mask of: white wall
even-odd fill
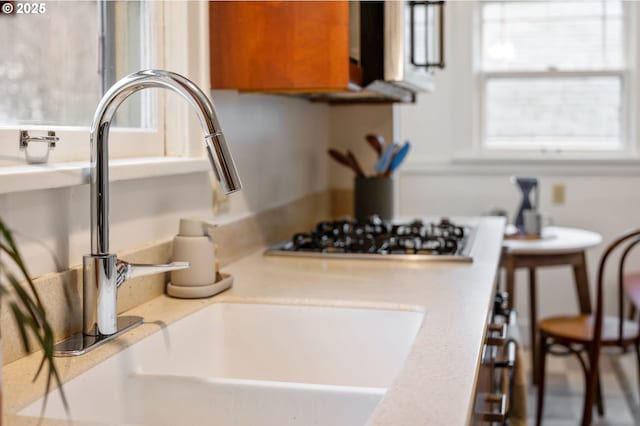
[[[276,205],[291,201],[309,193],[328,189],[326,152],[329,138],[329,106],[322,104],[316,104],[305,100],[282,96],[243,94],[231,91],[213,91],[213,97],[222,126],[233,153],[244,186],[241,192],[230,197],[229,204],[220,208],[219,220],[226,221]]]
[[[327,188],[326,156],[325,152],[328,144],[328,107],[298,99],[258,95],[243,95],[232,92],[214,92],[213,98],[232,153],[237,164],[244,187],[241,192],[230,196],[229,201],[222,206],[214,220],[227,222],[301,197]],[[83,255],[89,253],[89,186],[83,185],[76,187],[26,192],[0,195],[0,215],[12,229],[19,233],[19,242],[32,275],[36,276],[80,264]],[[179,218],[186,216],[212,216],[212,192],[209,173],[194,173],[186,175],[171,176],[115,182],[111,186],[111,252],[133,248],[158,240],[168,238],[176,233]]]

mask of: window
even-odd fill
[[[0,66],[0,122],[4,125],[85,125],[90,118],[90,109],[100,98],[100,77],[98,68],[97,19],[86,19],[90,17],[97,17],[97,2],[82,2],[71,8],[53,4],[42,14],[27,15],[23,14],[1,15],[0,38],[3,42],[0,51],[3,60]],[[73,46],[74,54],[63,52],[54,46]],[[81,37],[93,33],[95,37]]]
[[[115,81],[132,72],[149,67],[161,67],[157,52],[161,49],[162,8],[152,2],[101,1],[44,2],[45,8],[36,14],[27,13],[0,14],[0,105],[0,166],[24,164],[24,156],[18,149],[18,129],[26,129],[35,134],[54,129],[61,140],[51,153],[50,162],[65,161],[89,161],[89,129],[95,109],[101,96]],[[163,119],[161,112],[161,94],[154,91],[144,91],[135,94],[123,104],[116,114],[110,145],[111,157],[163,156],[166,148],[156,139],[162,139]]]
[[[479,70],[482,147],[487,150],[595,151],[614,151],[624,149],[628,133],[626,129],[628,67],[627,53],[628,13],[629,4],[618,0],[595,1],[517,1],[483,2],[479,8],[480,45]]]

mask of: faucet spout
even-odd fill
[[[83,258],[83,331],[85,336],[111,336],[119,331],[116,307],[117,288],[125,279],[139,275],[164,272],[168,270],[186,268],[187,264],[153,265],[130,265],[117,260],[116,255],[109,253],[109,170],[108,143],[110,127],[115,113],[120,105],[132,94],[146,88],[163,88],[171,90],[181,95],[193,106],[204,130],[204,142],[212,168],[224,191],[230,193],[241,189],[241,184],[237,171],[212,103],[199,87],[185,77],[171,72],[159,70],[143,70],[125,77],[108,90],[99,103],[93,119],[90,137],[91,154],[90,160],[91,218],[91,254]]]
[[[186,99],[195,110],[205,133],[204,138],[207,153],[213,170],[225,193],[233,193],[242,187],[234,162],[227,144],[214,107],[202,90],[190,80],[176,73],[160,70],[144,70],[126,76],[109,89],[99,103],[93,118],[90,137],[91,151],[90,161],[91,209],[91,255],[104,255],[109,253],[109,196],[108,141],[111,122],[115,113],[124,100],[134,93],[146,88],[164,88],[174,91]]]

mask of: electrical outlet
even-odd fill
[[[565,203],[566,199],[566,188],[564,184],[562,183],[556,183],[558,184],[553,184],[552,189],[552,201],[554,205],[562,205]]]

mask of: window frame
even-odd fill
[[[631,95],[637,90],[638,82],[634,81],[639,77],[637,69],[638,48],[640,44],[634,37],[638,32],[637,27],[639,8],[632,2],[623,1],[623,47],[625,63],[621,69],[601,70],[530,70],[486,71],[482,68],[483,29],[482,24],[482,5],[488,3],[503,3],[499,0],[490,0],[476,3],[473,11],[474,17],[473,33],[475,37],[473,61],[475,93],[474,136],[471,149],[482,157],[497,158],[511,158],[515,155],[529,159],[542,158],[590,158],[595,157],[605,159],[628,158],[630,154],[636,156],[638,152],[638,144],[636,140],[638,120],[635,116],[638,101],[636,96]],[[606,147],[596,148],[584,146],[550,148],[546,147],[520,146],[513,147],[491,146],[487,144],[486,123],[487,114],[486,101],[486,88],[489,80],[493,78],[537,78],[544,77],[551,78],[592,77],[611,76],[619,77],[621,82],[621,94],[620,141],[616,147]]]
[[[166,90],[154,90],[157,115],[154,121],[155,127],[150,129],[114,127],[110,135],[110,158],[123,161],[128,169],[132,167],[149,168],[152,175],[158,175],[158,157],[166,157],[169,163],[177,158],[194,158],[193,166],[177,170],[202,170],[201,162],[204,152],[200,137],[193,141],[195,132],[201,133],[200,125],[186,102],[181,99],[167,101]],[[62,170],[74,170],[78,176],[85,176],[89,161],[89,132],[91,122],[86,126],[32,125],[0,126],[0,139],[10,154],[0,153],[11,157],[9,164],[0,166],[0,179],[21,176],[27,173],[43,174],[41,189],[60,186],[46,180]],[[149,26],[162,30],[152,39],[155,52],[154,68],[168,69],[188,76],[206,92],[210,92],[209,74],[208,5],[207,1],[183,2],[149,2],[148,6],[151,13]],[[27,130],[38,136],[52,129],[60,139],[55,149],[51,151],[49,163],[38,165],[28,165],[18,147],[19,130]],[[0,182],[0,193],[20,190],[21,184]],[[144,167],[144,158],[149,158],[150,167]],[[133,172],[126,175],[140,177],[140,173]],[[66,182],[70,179],[60,178],[58,182]],[[28,189],[35,189],[32,181]]]

